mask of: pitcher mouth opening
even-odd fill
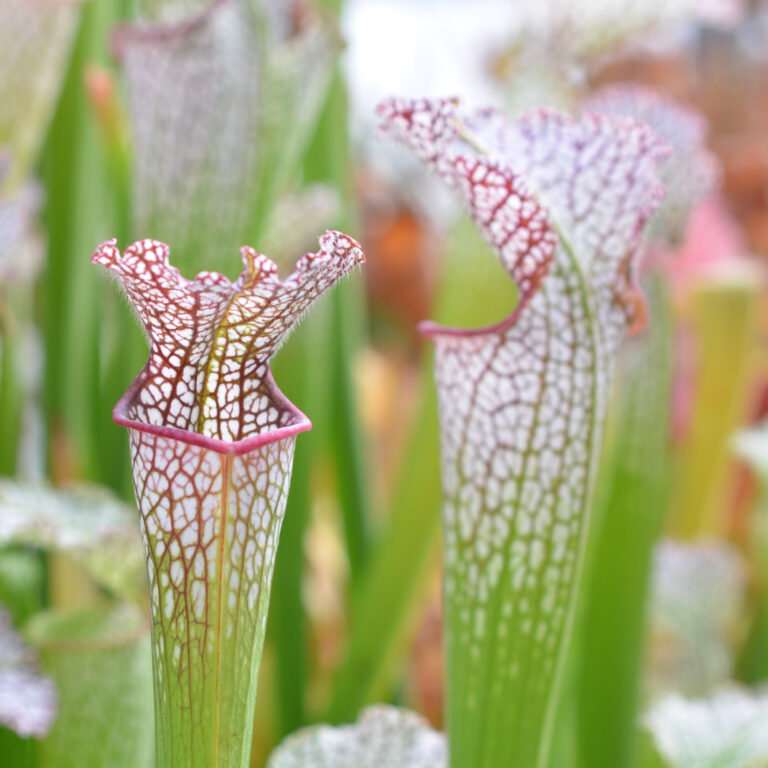
[[[284,396],[275,385],[273,393],[281,398],[291,414],[291,423],[281,427],[258,433],[236,441],[229,441],[205,435],[191,430],[170,426],[153,424],[132,418],[130,411],[138,392],[144,383],[145,371],[143,368],[129,388],[116,404],[112,412],[113,421],[117,424],[132,430],[164,437],[226,455],[243,455],[269,444],[291,437],[311,429],[312,424],[308,417]]]

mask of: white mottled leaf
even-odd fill
[[[26,281],[36,274],[43,260],[44,244],[37,225],[36,216],[39,200],[38,190],[31,183],[10,196],[0,192],[0,284],[8,284]],[[3,168],[0,166],[0,190],[3,188]]]
[[[675,691],[690,695],[705,695],[731,677],[734,641],[738,636],[739,624],[744,606],[746,583],[746,565],[737,550],[725,542],[709,541],[694,544],[665,540],[658,545],[654,557],[650,611],[650,692],[654,698],[662,693]]]
[[[746,690],[730,689],[721,691],[709,699],[687,700],[679,696],[670,696],[656,704],[646,717],[646,725],[652,734],[658,750],[671,768],[768,768],[768,696],[764,693],[754,693]]]
[[[22,639],[12,627],[10,615],[0,606],[0,723],[12,729],[21,737],[44,737],[50,729],[56,714],[57,699],[54,683],[49,679],[37,673],[37,661],[35,653],[25,645]]]
[[[633,42],[640,37],[663,33],[691,22],[698,22],[727,27],[738,21],[741,16],[743,6],[741,0],[544,0],[531,6],[521,27],[520,36],[531,35],[561,44],[568,55],[576,57],[599,54],[621,45]],[[555,56],[563,56],[564,51],[552,48]]]
[[[447,746],[444,735],[435,731],[424,718],[412,712],[387,705],[375,705],[364,710],[356,724],[335,727],[324,725],[308,727],[288,737],[270,757],[267,768],[448,768]]]
[[[291,172],[314,121],[327,85],[338,44],[333,29],[313,15],[283,37],[268,32],[245,0],[216,0],[199,13],[174,23],[137,24],[118,28],[114,37],[115,50],[123,69],[135,149],[134,191],[136,230],[172,244],[177,262],[184,269],[201,266],[201,259],[218,266],[263,226],[274,198]]]
[[[39,484],[0,480],[0,546],[16,544],[43,548],[50,551],[65,553],[80,563],[97,583],[116,593],[136,598],[143,590],[142,558],[141,544],[133,510],[103,490],[84,488],[69,490],[56,490]]]

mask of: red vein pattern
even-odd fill
[[[500,765],[540,766],[546,758],[546,733],[572,617],[608,391],[619,346],[628,328],[643,323],[643,304],[632,279],[641,229],[662,196],[653,168],[667,150],[651,131],[627,119],[588,115],[578,122],[558,113],[536,110],[514,124],[490,109],[463,116],[454,102],[392,100],[381,105],[382,131],[409,146],[460,194],[472,218],[520,288],[520,304],[510,317],[491,328],[469,331],[424,325],[435,341],[444,495],[445,600],[449,699],[448,721],[453,768],[489,768]],[[492,170],[493,191],[489,193],[488,170]]]
[[[295,435],[311,426],[308,419],[276,389],[268,362],[313,300],[365,258],[356,242],[339,232],[327,232],[321,239],[319,252],[302,256],[294,273],[280,282],[273,262],[249,248],[242,248],[245,269],[234,284],[218,273],[203,272],[193,281],[184,279],[168,262],[168,247],[149,239],[130,246],[122,257],[112,241],[99,246],[92,259],[116,274],[149,335],[151,347],[147,364],[115,409],[115,421],[129,427],[134,479],[150,583],[158,721],[158,765],[213,765],[226,758],[238,765],[250,748],[250,731],[273,566],[291,473]]]

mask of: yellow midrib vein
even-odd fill
[[[221,649],[223,625],[224,555],[229,498],[229,485],[232,460],[232,454],[226,454],[222,460],[222,489],[221,518],[217,557],[218,577],[217,614],[216,662],[214,713],[213,746],[213,751],[211,768],[217,768],[219,764],[219,714],[221,667]]]

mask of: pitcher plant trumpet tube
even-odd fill
[[[328,232],[320,240],[320,251],[301,257],[295,272],[280,282],[274,262],[250,248],[242,248],[245,269],[234,284],[219,273],[204,272],[187,281],[168,263],[169,247],[153,240],[138,241],[121,256],[113,240],[99,247],[92,258],[116,275],[143,323],[151,344],[149,361],[114,410],[114,420],[129,429],[134,480],[150,586],[155,680],[157,766],[248,766],[256,689],[276,550],[291,474],[295,435],[310,428],[309,419],[284,397],[272,379],[268,362],[314,299],[365,258],[356,242],[342,233]]]
[[[511,315],[492,327],[469,331],[424,323],[421,330],[435,341],[444,500],[444,589],[450,759],[451,768],[496,768],[510,764],[536,768],[546,764],[554,709],[577,598],[603,423],[617,354],[628,328],[642,328],[646,310],[633,280],[641,230],[663,195],[654,168],[668,150],[652,131],[628,119],[586,114],[578,122],[556,112],[537,110],[513,124],[493,109],[464,114],[454,100],[394,100],[379,107],[382,132],[406,144],[457,192],[482,233],[518,286],[520,303]]]

